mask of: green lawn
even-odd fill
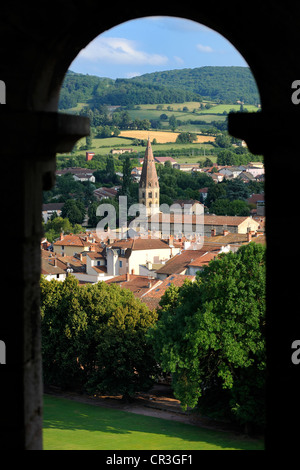
[[[263,442],[238,438],[224,432],[217,432],[178,422],[140,415],[114,409],[105,408],[46,395],[44,399],[44,414],[43,441],[45,450],[197,450],[263,450]]]

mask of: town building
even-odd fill
[[[57,170],[56,172],[56,176],[62,176],[69,173],[72,174],[73,177],[75,181],[81,181],[79,182],[89,181],[93,183],[95,183],[95,177],[93,174],[96,170],[85,168],[73,168],[69,167],[71,168],[66,168],[61,170]]]
[[[163,235],[166,227],[169,231],[169,234],[175,237],[188,236],[212,236],[222,234],[226,230],[232,233],[247,233],[248,231],[257,232],[260,226],[259,222],[248,216],[226,216],[210,214],[199,215],[193,214],[176,213],[164,214],[160,212],[148,217],[148,227],[155,228],[156,233]]]
[[[47,223],[50,218],[51,220],[52,215],[56,213],[57,216],[59,217],[61,214],[64,203],[50,203],[46,204],[43,204],[42,209],[42,215],[44,223]]]
[[[135,239],[119,240],[107,245],[106,249],[107,269],[107,275],[111,275],[116,276],[128,273],[131,274],[140,274],[143,266],[151,264],[161,264],[169,260],[173,256],[179,252],[179,248],[175,247],[167,240],[163,240],[156,238],[137,238]]]

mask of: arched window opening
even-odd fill
[[[138,166],[137,161],[145,151],[145,141],[150,138],[154,157],[158,167],[159,183],[155,183],[155,198],[159,195],[169,206],[176,201],[177,212],[173,209],[169,216],[169,245],[172,257],[176,255],[176,261],[191,248],[193,253],[180,272],[184,276],[191,276],[194,281],[215,258],[224,253],[235,253],[239,245],[247,245],[255,238],[264,244],[264,214],[259,212],[264,195],[264,166],[262,157],[251,154],[246,143],[232,137],[228,132],[228,114],[233,113],[256,113],[261,111],[260,99],[255,81],[246,62],[234,48],[217,33],[197,23],[180,18],[160,17],[148,17],[124,23],[102,34],[81,51],[70,67],[61,90],[60,109],[90,117],[92,135],[79,141],[70,155],[60,155],[57,160],[60,190],[66,191],[64,184],[70,184],[69,196],[73,203],[64,202],[63,215],[74,214],[74,181],[81,179],[73,168],[79,167],[92,173],[94,180],[88,178],[86,186],[98,199],[113,198],[126,194],[134,197],[132,168]],[[175,219],[187,200],[192,206],[190,215],[195,214],[200,198],[206,202],[201,243],[192,232],[186,238],[183,227],[177,230]],[[105,271],[101,272],[101,281],[107,275],[111,279],[118,274],[116,267],[118,254],[109,238],[106,252]],[[146,216],[156,210],[149,181],[141,194],[147,205]],[[89,272],[71,273],[83,283],[85,274],[99,278],[99,274],[87,255]],[[89,244],[97,217],[90,210],[87,225],[90,232],[84,242]],[[131,250],[136,246],[139,232],[118,231],[126,238],[133,232]],[[160,40],[158,34],[149,34],[151,27],[168,35],[169,41]],[[208,240],[205,261],[200,259],[205,236]],[[131,269],[129,249],[126,263],[122,258],[122,268]],[[143,240],[144,250],[148,256],[153,246],[147,247],[147,242]],[[157,264],[168,264],[169,254]],[[79,95],[76,90],[84,83],[84,90]],[[187,47],[187,40],[193,41],[193,46]],[[171,40],[175,29],[177,40]],[[166,50],[175,43],[176,49]],[[148,239],[153,236],[149,228]],[[62,234],[66,248],[66,235]],[[162,228],[158,224],[156,233]],[[159,216],[164,214],[162,207]]]

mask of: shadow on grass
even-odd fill
[[[263,450],[263,443],[259,441],[241,438],[225,432],[209,430],[184,423],[136,414],[124,411],[75,402],[71,400],[45,395],[44,400],[44,432],[47,441],[47,431],[52,431],[52,447],[56,440],[58,446],[63,445],[61,440],[67,435],[69,440],[71,431],[74,440],[79,438],[80,434],[87,439],[86,445],[94,445],[92,441],[95,437],[101,446],[109,445],[105,449],[119,449],[123,448],[134,449],[163,449],[167,450],[176,449],[214,449]],[[84,437],[80,437],[80,444],[83,448]],[[97,436],[89,433],[98,433]],[[73,441],[75,447],[77,443]]]

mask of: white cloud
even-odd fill
[[[177,64],[181,65],[185,62],[184,61],[181,57],[177,56],[174,56],[174,59]]]
[[[129,72],[125,74],[126,79],[127,78],[131,78],[136,77],[141,75],[141,73],[139,72]]]
[[[201,44],[197,44],[196,46],[198,50],[200,50],[202,52],[206,53],[210,53],[214,52],[213,48],[209,46],[206,46]]]
[[[162,65],[167,63],[168,59],[166,56],[158,54],[148,53],[137,49],[137,45],[135,41],[116,37],[98,37],[79,53],[78,58],[94,61],[99,61],[99,60],[114,64],[136,64],[140,65],[144,64],[153,65]]]

